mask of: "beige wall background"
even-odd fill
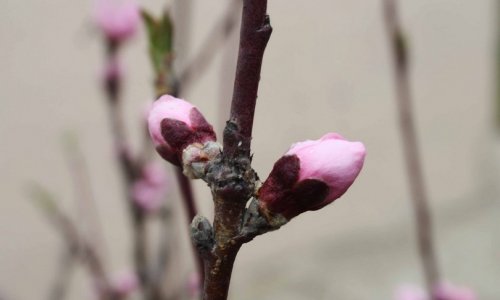
[[[326,132],[335,131],[350,139],[364,141],[368,152],[365,167],[357,181],[344,197],[325,209],[301,216],[280,230],[258,238],[243,248],[236,263],[231,292],[231,299],[390,299],[397,284],[422,282],[416,253],[408,191],[399,136],[389,53],[381,11],[381,1],[353,0],[270,0],[269,9],[274,31],[265,56],[254,130],[254,166],[262,178],[266,177],[274,163],[294,141],[317,138]],[[32,205],[24,187],[33,180],[54,191],[64,208],[78,216],[70,173],[62,150],[61,139],[65,131],[77,132],[87,163],[106,239],[107,259],[112,272],[129,268],[130,240],[121,184],[112,150],[105,103],[98,86],[98,77],[103,51],[99,38],[92,26],[90,1],[0,0],[0,291],[13,300],[41,299],[45,297],[63,247],[59,237]],[[409,36],[413,60],[412,79],[417,125],[422,148],[425,174],[436,222],[437,245],[443,271],[447,280],[474,288],[483,300],[494,300],[499,298],[500,261],[499,210],[500,141],[493,130],[495,4],[494,0],[403,0],[401,4],[403,21]],[[141,140],[140,118],[144,106],[152,97],[152,75],[146,53],[145,37],[143,31],[122,53],[126,67],[125,112],[130,132],[137,147]],[[199,106],[206,117],[221,128],[220,101],[228,98],[233,82],[227,68],[235,62],[236,34],[220,50],[206,74],[184,97]],[[229,0],[190,0],[193,9],[190,39],[180,41],[190,48],[178,52],[181,61],[193,57],[211,27],[224,12]],[[183,264],[189,250],[183,212],[177,207],[175,215],[181,241],[174,247],[181,251],[175,259],[170,284],[182,284],[193,267]],[[72,283],[71,299],[88,299],[91,293],[84,272],[79,269]],[[196,182],[196,192],[202,212],[210,217],[211,204],[209,192],[202,182]],[[166,1],[149,0],[141,2],[148,8],[160,10]],[[173,185],[169,201],[178,205],[177,188]]]

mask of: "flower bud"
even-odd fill
[[[141,176],[132,186],[132,197],[136,204],[145,211],[151,213],[157,211],[161,206],[166,194],[168,187],[168,178],[165,169],[160,165],[156,163],[152,163],[147,165],[143,168]]]
[[[432,294],[432,299],[441,300],[476,300],[477,298],[473,290],[469,288],[463,287],[459,287],[446,282],[437,284],[433,289]],[[398,288],[394,300],[431,300],[429,296],[425,293],[423,289],[413,286],[405,285]]]
[[[140,9],[136,2],[132,0],[123,0],[119,1],[115,0],[96,0],[95,20],[100,30],[102,31],[106,38],[115,42],[120,42],[128,39],[134,35],[139,25],[140,19]]]
[[[213,142],[217,139],[212,127],[206,120],[196,107],[185,101],[168,95],[164,95],[154,102],[148,116],[148,126],[151,137],[159,154],[168,161],[179,166],[181,165],[182,155],[183,150],[192,144],[199,144],[204,145],[209,142]]]
[[[445,282],[437,285],[434,290],[434,295],[435,299],[440,300],[477,300],[475,293],[469,288],[465,287],[461,287],[453,285],[447,282]]]
[[[276,162],[269,176],[259,190],[258,194],[261,212],[270,220],[275,216],[282,216],[288,220],[305,211],[320,209],[343,195],[355,180],[363,165],[365,154],[365,146],[359,142],[351,142],[346,140],[341,136],[335,133],[330,133],[315,141],[310,140],[294,144],[283,157]]]
[[[410,285],[404,285],[399,287],[398,287],[397,291],[396,291],[394,299],[397,300],[427,300],[427,296],[423,290],[417,287]]]
[[[123,272],[116,274],[112,277],[111,282],[113,288],[119,295],[123,296],[127,296],[131,294],[137,290],[139,286],[138,278],[135,273],[131,271],[126,271],[128,272]]]

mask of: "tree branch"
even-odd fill
[[[250,148],[254,115],[256,103],[262,63],[264,51],[271,34],[272,30],[269,19],[266,13],[267,5],[267,0],[257,0],[253,1],[245,0],[243,6],[242,22],[240,34],[240,46],[238,56],[234,87],[229,122],[233,124],[225,128],[233,133],[224,136],[224,153],[232,157],[239,153],[249,157],[250,153]]]
[[[223,18],[216,24],[203,43],[201,49],[178,76],[179,92],[189,89],[196,80],[204,73],[217,52],[220,48],[221,44],[226,41],[236,27],[236,23],[238,19],[239,0],[232,0]]]
[[[413,114],[412,105],[412,97],[410,89],[409,66],[408,48],[399,21],[397,4],[396,0],[385,0],[384,5],[384,11],[388,35],[391,45],[394,73],[395,86],[401,133],[403,142],[404,153],[410,188],[413,207],[415,218],[419,252],[421,259],[425,277],[428,292],[430,299],[435,299],[433,290],[439,281],[439,274],[438,265],[433,242],[433,237],[432,222],[430,208],[422,170],[422,164],[420,158],[419,147]]]
[[[213,246],[208,245],[203,246],[205,275],[203,298],[207,300],[223,300],[227,298],[233,265],[237,254],[243,242],[238,238],[241,234],[245,211],[246,202],[255,194],[255,182],[257,177],[251,166],[250,148],[254,114],[261,68],[264,52],[272,31],[267,13],[267,0],[244,0],[243,4],[242,21],[240,36],[240,44],[230,118],[224,131],[224,149],[222,154],[216,159],[211,162],[207,169],[206,180],[211,188],[215,207],[213,227]],[[201,235],[198,226],[207,222],[193,222],[193,240],[197,236],[211,236],[210,230]],[[201,244],[195,242],[199,249]]]

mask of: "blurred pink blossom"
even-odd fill
[[[475,294],[472,289],[466,287],[462,287],[453,285],[448,282],[445,282],[438,285],[434,290],[434,294],[437,300],[476,300],[477,298]]]
[[[133,0],[96,0],[94,16],[95,21],[99,28],[107,38],[116,42],[124,41],[132,37],[137,30],[140,20],[140,10],[138,4]]]
[[[122,272],[117,274],[111,279],[111,283],[114,290],[121,295],[128,295],[134,292],[138,289],[139,282],[135,272],[129,271],[125,271],[127,272]]]
[[[132,187],[132,196],[137,205],[147,212],[155,212],[160,208],[166,194],[168,187],[168,178],[165,170],[163,166],[156,161],[145,166],[142,171],[141,178],[134,183]]]
[[[435,299],[442,300],[476,300],[477,298],[473,290],[469,288],[456,286],[446,282],[436,285],[433,292]],[[395,300],[430,300],[426,294],[423,289],[413,286],[407,285],[403,285],[397,289],[395,296]]]
[[[415,286],[407,285],[401,285],[397,290],[395,294],[395,300],[427,300],[427,296],[423,290]]]
[[[107,83],[113,82],[118,80],[121,79],[124,73],[123,67],[117,57],[115,57],[107,62],[104,68],[103,73],[103,80],[106,84]]]
[[[190,298],[192,298],[196,297],[200,294],[201,290],[201,280],[199,274],[196,272],[194,272],[189,275],[187,283],[187,290]]]

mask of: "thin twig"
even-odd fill
[[[147,254],[147,250],[148,240],[147,242],[146,217],[145,212],[134,202],[130,191],[133,184],[140,177],[140,167],[137,161],[135,161],[131,155],[130,145],[127,140],[125,125],[121,111],[121,80],[120,76],[112,76],[106,83],[105,90],[108,100],[111,123],[112,133],[114,140],[114,149],[119,161],[122,173],[125,180],[125,193],[127,196],[127,201],[133,226],[133,240],[135,269],[143,292],[147,293],[149,289],[149,267]],[[111,40],[107,44],[107,64],[116,63],[119,47],[116,43]]]
[[[264,51],[272,31],[266,11],[267,7],[267,0],[259,0],[251,1],[245,0],[243,6],[242,22],[240,36],[240,43],[231,108],[230,118],[229,122],[234,124],[236,132],[236,139],[224,137],[224,153],[232,157],[239,153],[249,156],[252,133],[254,115],[256,103],[262,63]]]
[[[264,52],[272,31],[267,13],[267,0],[244,0],[240,36],[240,44],[232,102],[230,118],[224,131],[224,149],[221,157],[213,162],[207,173],[207,180],[212,190],[215,208],[213,227],[213,245],[211,241],[209,222],[199,222],[199,218],[195,219],[193,231],[206,231],[203,235],[206,244],[198,244],[198,248],[203,256],[205,265],[205,276],[203,296],[205,300],[223,300],[227,298],[234,261],[242,244],[239,240],[246,202],[254,195],[256,175],[251,168],[250,148],[254,114],[261,68]]]
[[[76,253],[67,247],[63,251],[61,259],[59,261],[59,266],[56,272],[52,287],[50,291],[47,300],[61,300],[66,299],[67,294],[72,276],[71,276],[75,268],[76,257]]]
[[[118,295],[115,294],[110,283],[103,263],[98,253],[88,241],[81,235],[71,219],[63,213],[52,199],[49,193],[40,187],[34,186],[32,190],[32,196],[37,200],[42,212],[46,215],[48,220],[53,224],[55,229],[59,231],[65,242],[69,250],[74,253],[85,263],[91,276],[95,283],[95,285],[101,300],[105,300],[118,299]]]
[[[99,252],[103,260],[105,257],[105,247],[103,233],[103,228],[98,213],[97,205],[93,194],[87,165],[83,154],[75,137],[68,135],[66,141],[65,152],[70,173],[73,181],[73,186],[77,202],[78,215],[85,224],[84,230],[87,237]]]
[[[178,81],[181,86],[177,88],[179,93],[184,90],[188,90],[199,77],[204,74],[211,61],[212,61],[220,47],[228,38],[237,26],[238,12],[241,5],[239,0],[232,0],[223,18],[213,27],[200,48],[201,49],[178,76]]]
[[[419,251],[425,276],[426,284],[430,299],[434,299],[433,290],[439,281],[439,273],[437,259],[434,248],[432,222],[430,208],[422,170],[422,166],[420,153],[412,107],[412,97],[410,89],[409,66],[408,48],[399,22],[398,9],[396,0],[385,0],[384,5],[384,11],[388,35],[391,45],[396,93],[397,103],[399,114],[399,118],[408,178],[411,191],[411,196],[415,217]]]

